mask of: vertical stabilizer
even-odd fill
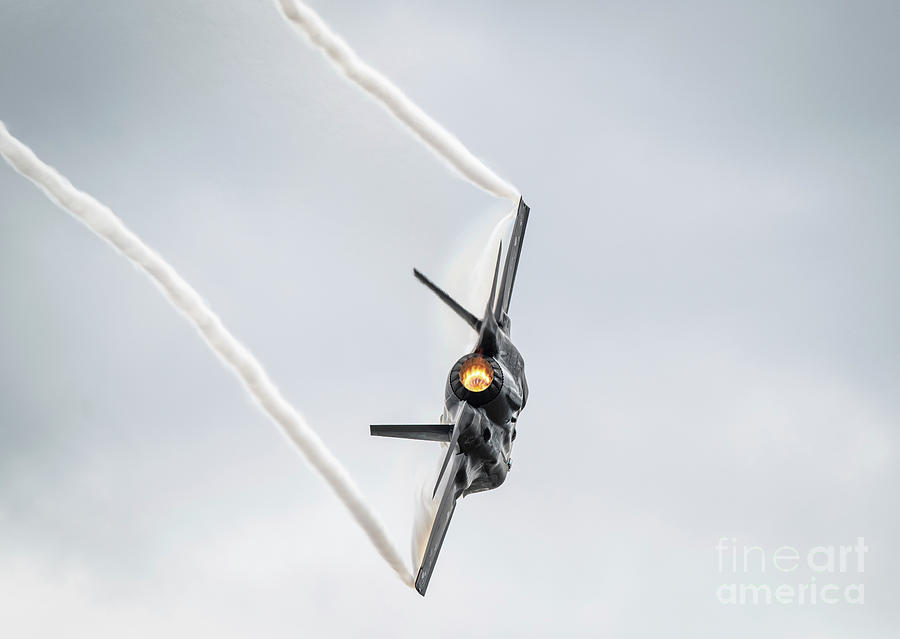
[[[479,340],[477,349],[487,355],[495,355],[497,351],[497,334],[499,327],[495,314],[495,310],[498,278],[500,267],[500,260],[503,248],[501,243],[498,253],[494,273],[490,296],[487,302],[484,316],[480,323]]]

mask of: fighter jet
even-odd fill
[[[483,317],[479,319],[414,268],[414,276],[432,291],[479,334],[473,351],[460,358],[451,369],[445,387],[444,409],[438,425],[371,425],[371,435],[444,442],[449,445],[432,496],[441,495],[433,526],[415,583],[416,590],[424,597],[458,499],[472,493],[494,489],[504,482],[512,466],[511,448],[516,436],[516,423],[528,397],[523,358],[510,339],[510,320],[508,312],[530,208],[520,199],[498,292],[498,279],[502,246],[498,254],[490,294]]]

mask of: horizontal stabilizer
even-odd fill
[[[453,424],[437,424],[435,425],[370,425],[370,432],[372,436],[389,437],[429,441],[450,442],[453,429]]]
[[[431,290],[455,312],[475,330],[479,331],[481,327],[481,323],[479,319],[460,304],[444,291],[432,282],[418,270],[414,268],[414,275],[417,279]]]

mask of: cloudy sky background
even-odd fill
[[[499,490],[460,503],[426,600],[397,581],[337,501],[147,280],[10,169],[0,172],[0,634],[17,637],[372,636],[659,636],[673,631],[692,637],[895,637],[899,628],[900,516],[897,509],[900,402],[900,72],[900,9],[892,2],[643,3],[393,2],[312,5],[367,59],[524,193],[533,210],[512,306],[514,336],[526,359],[532,396],[520,422],[511,479]],[[484,303],[465,274],[507,206],[457,178],[287,28],[270,1],[0,1],[0,119],[41,157],[112,208],[201,292],[349,468],[406,551],[416,482],[439,454],[433,445],[371,440],[369,422],[432,420],[439,414],[446,371],[466,346],[466,330],[410,276],[415,264],[477,309]],[[721,582],[809,583],[811,572],[719,575],[714,547],[720,536],[765,547],[851,544],[861,535],[869,547],[864,575],[817,575],[819,584],[865,582],[865,605],[724,607],[715,600]]]

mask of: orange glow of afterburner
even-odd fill
[[[460,370],[460,380],[465,388],[474,392],[481,392],[487,389],[491,384],[493,380],[493,370],[490,364],[485,359],[475,356],[466,361]]]

